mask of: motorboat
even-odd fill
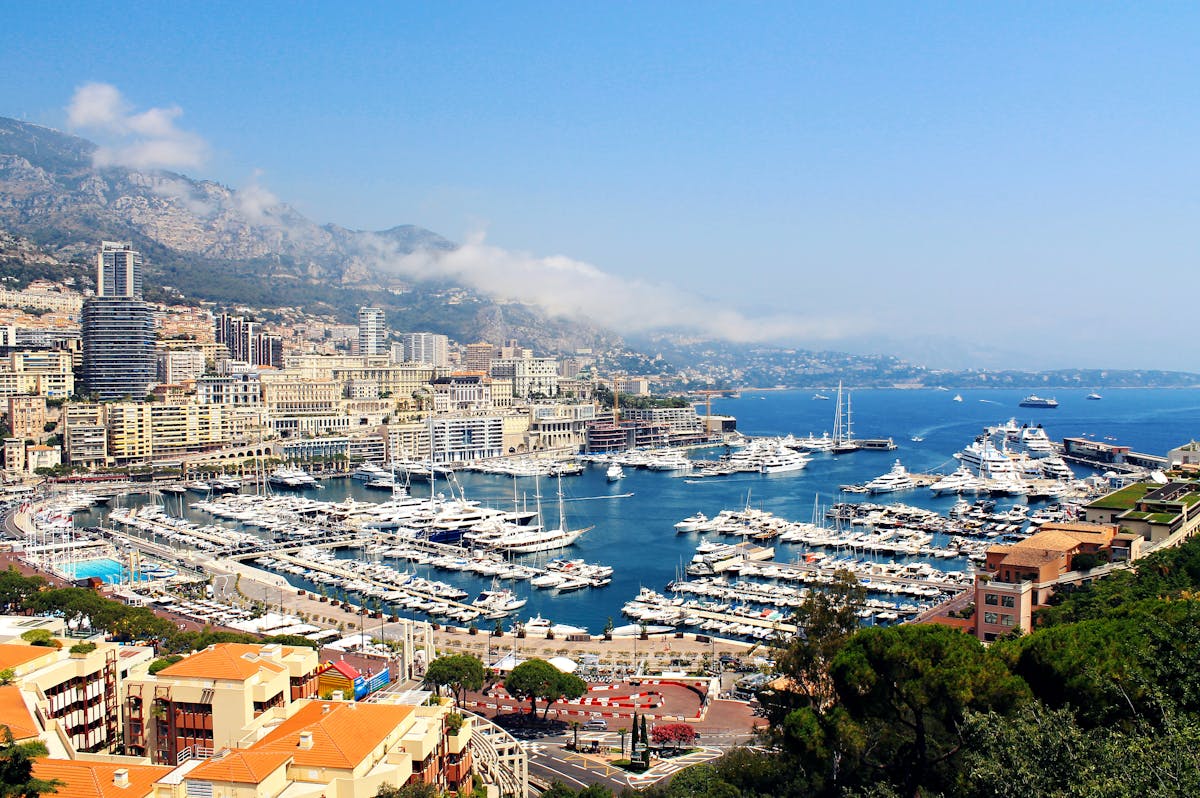
[[[869,493],[887,493],[910,489],[916,485],[900,460],[897,460],[890,471],[866,483],[865,487]]]
[[[612,463],[606,470],[606,477],[609,482],[617,481],[624,478],[625,474],[620,464],[616,463]]]

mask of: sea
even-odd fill
[[[803,471],[766,475],[745,474],[701,479],[628,468],[624,479],[608,483],[603,466],[589,465],[581,475],[562,479],[563,506],[569,527],[592,526],[568,551],[528,555],[519,561],[534,564],[557,557],[581,558],[615,568],[610,586],[559,595],[518,581],[513,588],[530,600],[520,612],[521,619],[538,615],[598,633],[609,619],[622,626],[621,606],[645,587],[662,592],[692,558],[700,535],[675,533],[674,524],[699,511],[710,517],[725,509],[760,508],[793,521],[811,521],[835,501],[901,503],[947,512],[956,497],[933,497],[926,488],[881,496],[840,493],[839,485],[863,483],[888,471],[897,459],[910,471],[952,472],[958,465],[953,456],[986,428],[1009,420],[1043,425],[1051,438],[1082,437],[1131,447],[1136,452],[1160,455],[1200,435],[1200,389],[1125,389],[1105,391],[1101,400],[1088,400],[1089,389],[1043,391],[1060,402],[1056,409],[1020,408],[1019,403],[1030,391],[980,388],[968,391],[876,389],[849,391],[847,400],[855,438],[893,438],[895,451],[862,451],[839,455],[817,453]],[[735,416],[740,432],[751,436],[816,435],[833,431],[835,401],[816,398],[811,390],[745,391],[737,398],[713,398],[712,413]],[[465,472],[457,477],[467,497],[497,507],[534,506],[538,491],[546,524],[559,522],[554,482]],[[307,494],[325,500],[383,501],[388,496],[347,478],[335,478]],[[491,579],[398,561],[394,566],[454,584],[473,593],[491,587]],[[165,496],[167,511],[200,523],[218,523],[216,519],[189,506],[198,496]],[[803,548],[775,541],[775,560],[790,561],[800,556]],[[427,482],[413,482],[412,494],[451,493],[450,485],[439,481],[431,488]],[[94,510],[76,517],[80,525],[98,523],[102,511]],[[694,452],[694,458],[717,458],[726,451],[721,447]],[[965,561],[938,560],[935,564],[944,569],[965,569]],[[300,588],[316,587],[297,576],[284,575]],[[1072,464],[1080,478],[1094,472]],[[1024,498],[1000,501],[1000,508]],[[361,552],[345,551],[342,556],[360,556]]]

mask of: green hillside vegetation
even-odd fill
[[[772,723],[762,749],[738,750],[710,763],[693,767],[641,793],[652,798],[761,798],[784,796],[883,798],[1039,798],[1052,796],[1151,797],[1200,796],[1200,540],[1190,540],[1178,548],[1153,554],[1129,569],[1057,597],[1055,606],[1041,612],[1033,632],[1004,639],[986,648],[966,634],[946,627],[921,625],[855,630],[852,611],[862,596],[847,579],[834,586],[835,600],[815,594],[798,613],[810,636],[791,642],[778,652],[777,665],[792,681],[792,689],[761,696]]]

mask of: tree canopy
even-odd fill
[[[536,701],[541,698],[547,702],[542,717],[547,717],[550,705],[563,698],[580,698],[586,690],[586,685],[579,677],[562,672],[544,660],[532,658],[515,667],[504,682],[505,688],[514,697],[531,700],[530,714],[536,714]]]
[[[450,688],[454,693],[456,704],[462,705],[467,691],[473,691],[481,689],[485,681],[486,671],[483,664],[478,658],[468,654],[454,654],[437,658],[430,662],[424,677],[425,683],[433,686]]]

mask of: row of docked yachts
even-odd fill
[[[795,608],[803,604],[810,594],[810,588],[766,584],[744,580],[728,581],[720,576],[708,579],[690,580],[678,580],[668,584],[667,589],[670,593],[694,595],[731,603],[726,607],[741,604]],[[897,603],[881,599],[865,599],[864,605],[873,610],[878,619],[886,621],[916,615],[924,609],[923,605],[911,602]],[[717,605],[714,610],[723,611]]]
[[[175,544],[214,553],[221,553],[243,546],[257,546],[263,544],[263,539],[250,533],[216,525],[202,525],[183,519],[170,516],[161,505],[152,504],[139,507],[115,508],[109,512],[108,519],[117,525],[167,540]]]

